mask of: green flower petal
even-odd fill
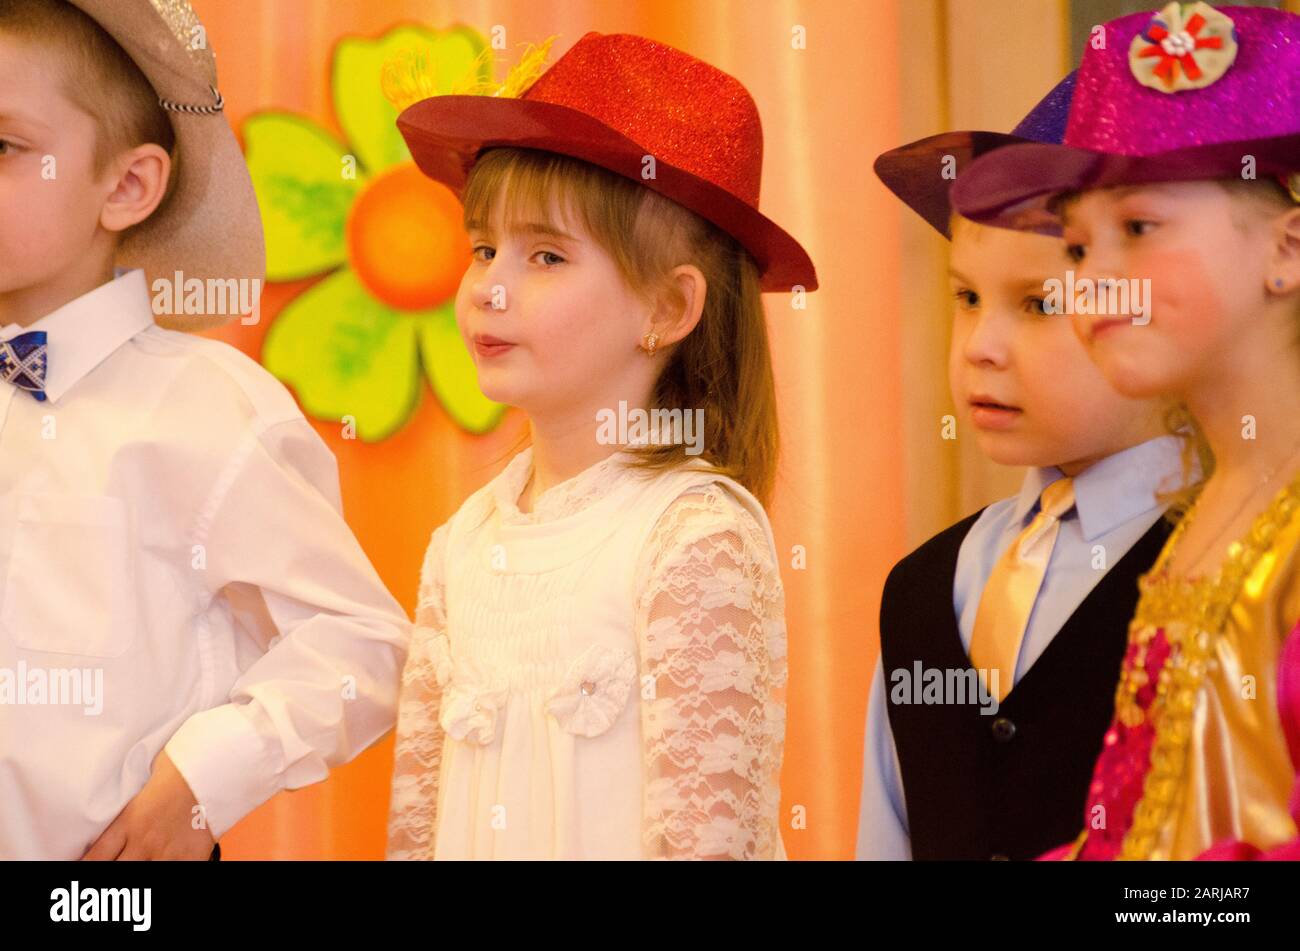
[[[346,415],[355,418],[357,433],[364,442],[381,441],[400,429],[417,405],[420,389],[414,319],[396,313],[370,296],[349,268],[342,270],[307,290],[281,311],[268,330],[261,362],[274,375],[295,390],[305,411],[317,419],[340,422]]]
[[[448,413],[459,426],[474,434],[484,434],[498,425],[507,407],[486,398],[478,387],[476,368],[456,325],[454,299],[436,310],[428,312],[419,322],[421,357],[433,390]]]
[[[259,202],[265,231],[267,255],[267,280],[286,281],[309,277],[338,266],[346,261],[345,225],[349,211],[365,180],[358,170],[355,178],[345,178],[344,147],[307,118],[277,113],[265,113],[252,116],[243,125],[247,163]]]
[[[373,175],[410,159],[410,153],[396,127],[397,111],[384,96],[381,83],[383,65],[404,50],[427,52],[439,93],[449,91],[453,83],[463,79],[486,44],[479,32],[464,26],[437,31],[409,25],[395,28],[377,40],[348,37],[339,41],[334,54],[332,83],[335,108],[339,123],[364,167]]]

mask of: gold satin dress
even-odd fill
[[[1140,579],[1141,598],[1130,628],[1129,645],[1116,698],[1116,718],[1106,736],[1090,790],[1084,832],[1065,856],[1086,859],[1193,859],[1212,846],[1228,841],[1244,842],[1265,850],[1296,838],[1298,829],[1288,807],[1298,767],[1291,761],[1278,707],[1278,676],[1282,645],[1300,621],[1300,478],[1298,474],[1256,518],[1248,535],[1232,544],[1217,575],[1189,580],[1169,577],[1166,566],[1188,520],[1177,526],[1153,568]]]

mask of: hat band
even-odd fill
[[[210,86],[215,102],[211,105],[195,105],[184,103],[179,103],[166,99],[160,98],[159,103],[163,110],[186,114],[205,115],[214,115],[220,113],[224,110],[224,99],[215,86]]]

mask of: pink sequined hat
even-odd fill
[[[982,223],[1053,234],[1061,231],[1050,201],[1061,193],[1120,185],[1241,177],[1278,178],[1300,203],[1300,88],[1300,16],[1273,8],[1215,7],[1200,2],[1188,5],[1171,3],[1158,13],[1133,14],[1109,22],[1095,34],[1084,54],[1062,144],[1012,144],[975,160],[954,184],[950,198],[958,213]]]

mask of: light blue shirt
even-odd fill
[[[1013,683],[1018,683],[1102,577],[1161,517],[1165,507],[1155,496],[1181,483],[1181,440],[1175,436],[1161,436],[1097,461],[1074,479],[1075,508],[1064,517],[1020,648]],[[857,859],[911,859],[911,851],[901,773],[887,711],[884,670],[878,665],[868,701],[857,848]],[[1064,475],[1058,468],[1031,468],[1018,495],[987,506],[972,526],[959,548],[953,587],[953,603],[963,648],[968,651],[981,593],[998,559],[1037,513],[1042,490]]]

